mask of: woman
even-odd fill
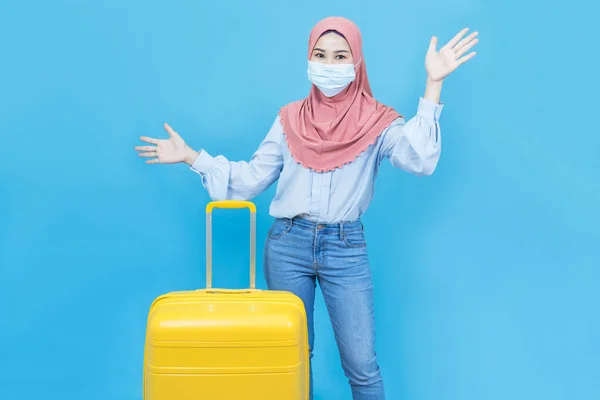
[[[169,163],[186,162],[198,174],[213,200],[250,199],[258,195],[278,179],[276,195],[271,204],[270,213],[275,219],[266,239],[264,255],[264,272],[269,289],[292,291],[304,301],[308,319],[310,352],[312,357],[314,339],[313,312],[316,282],[320,285],[332,323],[344,371],[349,380],[354,400],[384,399],[384,387],[376,358],[372,283],[361,218],[372,197],[374,180],[380,163],[386,158],[396,167],[417,175],[432,174],[439,160],[441,139],[438,120],[442,109],[439,99],[443,79],[476,53],[464,54],[477,43],[477,31],[462,39],[468,29],[461,31],[437,52],[437,37],[431,39],[425,62],[428,78],[424,96],[420,99],[417,115],[407,122],[393,109],[377,102],[371,92],[364,58],[360,31],[354,23],[344,18],[330,17],[319,22],[310,34],[308,54],[308,77],[313,83],[308,97],[283,107],[265,138],[249,162],[232,162],[221,156],[213,157],[204,150],[193,151],[172,128],[165,124],[170,139],[161,140],[145,137],[140,139],[155,146],[136,146],[142,157],[150,157],[149,163]]]

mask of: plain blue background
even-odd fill
[[[326,15],[344,15],[356,21],[363,31],[366,60],[375,97],[411,118],[425,83],[424,57],[431,35],[437,35],[442,45],[464,26],[480,31],[478,55],[448,78],[443,88],[442,157],[434,176],[419,179],[385,165],[378,179],[375,198],[364,219],[376,286],[377,348],[389,399],[444,400],[590,400],[600,398],[599,233],[600,211],[598,103],[599,77],[597,6],[593,2],[445,0],[423,2],[299,1],[1,1],[0,126],[0,399],[140,400],[146,312],[153,298],[167,291],[204,287],[204,208],[209,199],[198,177],[185,166],[146,165],[133,151],[140,135],[167,137],[161,125],[168,121],[192,146],[236,160],[248,160],[270,127],[280,106],[307,95],[306,48],[310,28]],[[247,213],[218,211],[215,216],[215,285],[225,287],[247,286]],[[342,372],[321,294],[317,294],[315,386],[316,399],[350,399],[350,391]],[[258,285],[263,288],[262,245],[271,220],[268,209],[274,186],[258,198]]]

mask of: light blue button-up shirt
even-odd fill
[[[437,104],[421,97],[416,115],[408,121],[398,118],[363,152],[352,162],[330,172],[316,172],[301,165],[294,160],[289,151],[281,122],[278,116],[267,135],[249,161],[230,161],[222,155],[213,157],[203,149],[190,168],[201,176],[203,184],[212,200],[250,200],[260,194],[278,179],[276,194],[270,205],[270,213],[273,217],[288,218],[300,216],[316,222],[329,223],[353,221],[361,217],[371,202],[373,195],[374,183],[380,163],[387,158],[393,166],[416,175],[429,175],[433,173],[440,157],[441,143],[439,119],[444,104]]]

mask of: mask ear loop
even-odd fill
[[[363,58],[361,58],[358,63],[357,62],[354,66],[354,68],[357,68],[360,64],[362,62]]]

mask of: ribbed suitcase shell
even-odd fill
[[[148,315],[144,356],[144,380],[143,384],[144,400],[197,400],[201,399],[246,400],[308,400],[309,384],[309,359],[307,326],[305,309],[300,298],[289,292],[254,289],[254,271],[252,268],[251,289],[238,290],[209,288],[192,291],[176,291],[159,296],[152,304]],[[235,208],[241,203],[229,202],[214,202],[226,208]],[[208,255],[207,281],[210,286],[210,255]]]
[[[196,291],[186,291],[169,293],[156,299],[149,312],[145,350],[144,383],[145,400],[247,399],[252,400],[308,400],[309,368],[305,310],[300,299],[288,292],[254,290],[236,291],[212,291],[204,289]]]

